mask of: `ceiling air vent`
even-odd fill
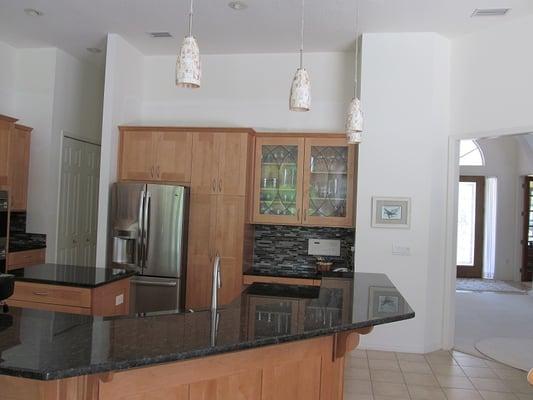
[[[475,9],[472,14],[471,16],[473,17],[494,16],[505,16],[510,10],[510,8],[494,8],[492,9]]]
[[[170,38],[173,36],[168,32],[148,32],[148,36],[149,35],[153,38]]]

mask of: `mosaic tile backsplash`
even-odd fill
[[[341,241],[340,257],[327,257],[335,262],[333,268],[342,267],[353,269],[353,254],[351,249],[354,245],[354,229],[338,228],[328,228],[262,225],[255,225],[255,230],[253,264],[253,270],[257,272],[266,273],[301,276],[311,276],[316,274],[316,258],[307,254],[308,250],[308,239],[335,239]]]

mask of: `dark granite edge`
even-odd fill
[[[135,276],[138,273],[134,271],[127,271],[127,272],[113,276],[109,279],[103,282],[96,284],[78,283],[59,281],[53,281],[45,279],[33,278],[21,277],[15,275],[15,281],[28,282],[35,283],[52,285],[57,286],[63,286],[94,289],[117,281]],[[13,273],[18,270],[13,270],[9,273]],[[28,268],[34,268],[33,266]]]
[[[328,271],[330,272],[317,273],[313,275],[302,275],[292,274],[276,273],[274,272],[270,273],[258,271],[254,271],[253,269],[249,269],[245,271],[244,270],[243,275],[250,276],[276,277],[283,278],[306,279],[312,280],[316,280],[324,278],[353,278],[353,271],[343,272],[338,272]]]
[[[22,247],[16,246],[16,248],[14,249],[10,248],[8,249],[8,253],[16,253],[25,251],[36,250],[45,249],[47,248],[46,244],[44,245],[36,245],[34,246],[30,245]]]
[[[151,357],[140,360],[106,363],[90,367],[76,368],[72,368],[59,371],[43,371],[39,372],[27,369],[22,370],[13,368],[0,367],[0,375],[4,375],[23,378],[46,381],[69,378],[79,376],[110,372],[111,371],[122,371],[130,369],[145,367],[167,363],[189,360],[208,356],[258,348],[266,346],[287,343],[324,336],[328,336],[337,333],[411,319],[415,317],[415,312],[397,316],[384,318],[376,320],[368,321],[331,328],[317,330],[307,333],[260,339],[252,341],[224,346],[196,350],[183,353],[176,353]]]

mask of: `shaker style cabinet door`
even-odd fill
[[[218,162],[219,173],[217,187],[218,185],[218,192],[225,195],[246,196],[247,172],[249,134],[246,132],[241,133],[233,132],[229,132],[216,135],[219,145],[219,164]]]
[[[215,238],[217,214],[217,196],[208,194],[192,194],[190,201],[189,230],[188,245],[188,254],[186,278],[186,308],[195,309],[209,307],[211,302],[211,296],[213,265],[215,257]]]
[[[196,132],[193,134],[192,157],[191,192],[194,194],[216,194],[218,189],[219,167],[218,159],[219,149],[219,144],[217,139],[217,135],[211,132]]]
[[[291,224],[300,224],[302,220],[302,212],[301,208],[302,202],[303,168],[304,156],[304,138],[270,137],[257,137],[256,142],[255,156],[253,218],[254,223]]]
[[[121,136],[119,154],[119,180],[147,181],[156,180],[155,159],[157,137],[152,131],[146,130],[130,130],[126,129],[121,129]]]
[[[354,224],[353,212],[354,208],[354,195],[355,153],[354,146],[347,146],[345,139],[307,138],[305,142],[305,158],[303,199],[303,218],[302,222],[304,225],[350,227]]]
[[[179,131],[163,131],[157,133],[157,146],[155,168],[155,179],[159,181],[181,183],[189,183],[191,178],[192,140],[192,133]]]
[[[27,206],[28,176],[29,172],[30,150],[31,129],[20,125],[15,125],[15,129],[11,133],[11,139],[9,147],[9,183],[11,196],[11,211],[22,211],[26,210]]]

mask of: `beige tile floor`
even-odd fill
[[[399,400],[403,399],[418,400],[533,400],[533,387],[526,382],[526,373],[493,361],[475,357],[459,352],[441,351],[423,355],[375,351],[355,350],[347,358],[345,373],[345,400]]]

